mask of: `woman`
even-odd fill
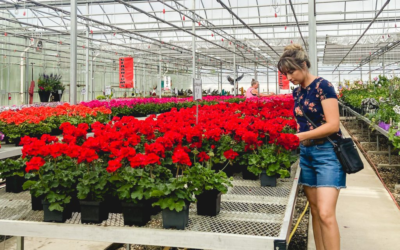
[[[259,82],[257,80],[253,79],[252,78],[251,86],[246,92],[246,98],[251,98],[259,96],[268,96],[273,95],[273,93],[265,94],[261,93],[261,95],[258,90],[259,86]]]
[[[340,124],[337,96],[331,83],[324,79],[313,75],[309,72],[310,62],[306,53],[300,45],[292,44],[285,48],[278,64],[278,68],[280,72],[287,76],[288,80],[294,84],[299,85],[293,92],[293,97],[295,102],[294,113],[298,126],[297,135],[301,143],[300,163],[301,171],[299,183],[303,185],[308,200],[311,208],[314,236],[317,250],[336,250],[340,249],[340,239],[339,230],[336,218],[336,206],[340,189],[346,187],[346,175],[341,166],[334,151],[333,145],[327,139],[328,135],[334,141],[341,137]],[[318,127],[315,127],[303,116],[305,115]]]

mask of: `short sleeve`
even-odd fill
[[[329,82],[325,80],[324,80],[322,81],[321,81],[317,89],[318,95],[320,99],[320,101],[331,98],[338,99],[333,85]]]

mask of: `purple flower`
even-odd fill
[[[5,136],[1,131],[0,133],[0,140],[1,142],[4,138]]]
[[[400,136],[400,131],[397,131],[395,135],[396,136]]]

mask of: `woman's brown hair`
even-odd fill
[[[258,83],[258,81],[254,79],[252,79],[251,84],[251,86],[253,86]]]
[[[281,73],[286,75],[289,71],[302,70],[304,69],[303,63],[305,62],[308,68],[312,67],[311,66],[308,55],[301,45],[297,44],[292,44],[290,45],[289,45],[284,48],[284,52],[280,59],[278,63],[278,68]]]

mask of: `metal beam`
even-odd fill
[[[266,41],[262,38],[248,25],[227,6],[220,0],[217,0],[221,5],[222,6],[233,16],[240,22],[248,29],[259,39],[273,51],[278,56],[280,56]]]
[[[370,23],[363,33],[353,45],[351,48],[339,63],[333,71],[332,73],[334,73],[336,70],[349,54],[358,43],[375,21],[382,12],[385,7],[389,4],[390,0],[387,0],[380,10],[376,15],[374,18]]]
[[[301,37],[303,41],[305,47],[308,52],[307,44],[304,38],[300,28],[299,24],[294,8],[292,1],[293,0],[289,0],[290,5],[295,19],[298,30]],[[309,4],[310,6],[310,3]],[[316,29],[316,26],[315,27]]]
[[[76,85],[77,77],[77,0],[71,0],[71,6],[70,4],[71,12],[70,37],[70,44],[71,42],[70,51],[70,94],[69,96],[70,100],[70,104],[77,104],[77,83]]]

